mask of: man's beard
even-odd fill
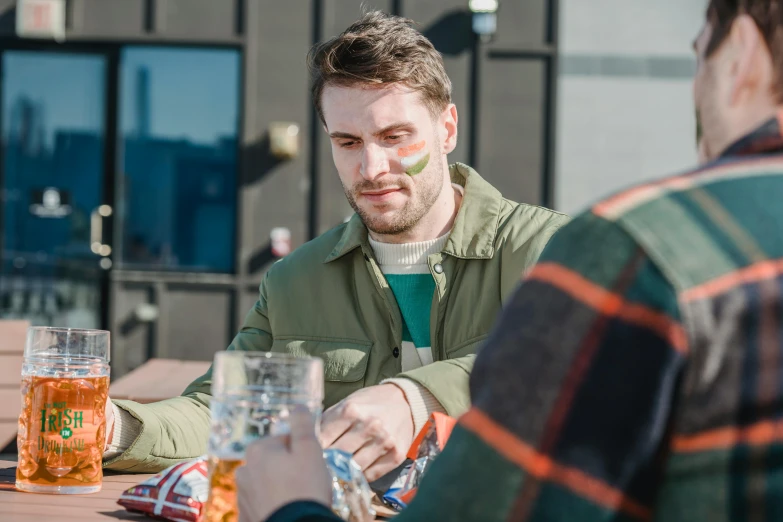
[[[438,198],[443,187],[442,165],[436,162],[432,167],[417,175],[427,182],[417,184],[418,193],[413,192],[414,183],[412,179],[406,179],[407,183],[403,186],[393,183],[376,183],[366,180],[356,184],[350,189],[344,186],[344,192],[349,203],[365,225],[372,232],[379,235],[396,235],[404,233],[416,226],[432,207]],[[412,195],[402,208],[394,211],[394,216],[391,220],[380,216],[373,216],[359,206],[356,200],[362,192],[371,190],[376,191],[386,188],[397,188],[410,189]]]

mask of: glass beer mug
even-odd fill
[[[216,353],[212,370],[211,431],[208,446],[210,492],[204,509],[203,522],[235,522],[239,519],[236,495],[235,470],[244,463],[246,447],[256,438],[287,433],[289,429],[287,421],[290,409],[303,405],[320,417],[324,393],[323,380],[323,364],[322,359],[264,352],[224,351]]]
[[[32,327],[28,331],[24,354],[21,385],[22,409],[19,419],[17,440],[18,462],[16,477],[16,489],[29,492],[59,494],[85,494],[100,491],[102,483],[102,460],[106,431],[105,410],[109,387],[110,334],[106,331],[40,327]]]

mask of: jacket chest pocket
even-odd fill
[[[324,363],[325,394],[324,407],[328,408],[354,392],[364,387],[372,343],[368,341],[335,339],[317,339],[297,337],[276,337],[272,345],[271,352],[286,353],[298,356],[312,356],[321,358]]]

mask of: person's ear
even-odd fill
[[[753,19],[748,14],[742,14],[734,21],[727,39],[731,47],[730,57],[732,82],[730,94],[730,102],[733,106],[746,97],[755,97],[761,89],[767,90],[773,81],[774,73],[772,58],[760,30]]]
[[[442,147],[444,155],[452,152],[456,147],[458,135],[458,114],[456,106],[453,104],[449,104],[443,112],[440,119],[443,131]]]

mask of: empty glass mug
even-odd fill
[[[106,331],[43,327],[32,327],[28,331],[24,354],[21,384],[22,408],[18,424],[18,463],[16,475],[16,487],[21,491],[58,494],[82,494],[100,491],[102,484],[102,458],[106,433],[105,409],[109,388],[110,333]]]
[[[303,405],[320,418],[324,394],[323,377],[323,364],[322,359],[264,352],[225,351],[216,353],[212,370],[211,432],[208,445],[210,490],[202,522],[232,522],[238,520],[236,495],[235,470],[244,463],[246,446],[263,436],[285,434],[290,430],[287,421],[290,410]]]

